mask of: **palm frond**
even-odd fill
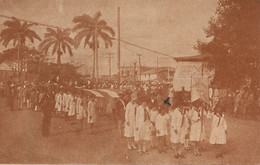
[[[11,28],[21,28],[21,24],[19,20],[14,17],[13,16],[12,20],[8,20],[4,22],[4,25]]]
[[[92,20],[91,16],[90,16],[86,14],[82,14],[84,15],[74,17],[73,19],[73,23],[83,23],[81,22],[87,23],[91,23],[92,21]]]
[[[61,42],[61,44],[60,42],[63,53],[67,53],[66,52],[65,42]]]
[[[93,17],[93,23],[98,23],[99,19],[100,18],[102,14],[101,15],[101,11],[99,11],[95,13]]]
[[[66,46],[66,47],[71,57],[72,55],[73,57],[73,54],[72,49],[70,45],[66,43],[63,44]]]
[[[48,38],[44,40],[39,44],[39,47],[38,45],[39,50],[42,50],[45,46],[47,44],[50,42],[56,41],[52,38]]]
[[[89,41],[92,35],[91,31],[88,35],[86,35],[84,43],[84,49],[88,43],[89,45]]]
[[[41,51],[47,53],[50,47],[54,45],[56,42],[57,41],[51,41],[47,43],[43,46]]]
[[[112,47],[113,43],[112,44],[112,39],[108,34],[101,31],[102,32],[99,32],[100,37],[102,38],[106,46],[106,49],[108,46]]]
[[[27,22],[23,22],[25,23],[22,23],[21,28],[22,29],[26,30],[30,27],[34,25],[34,24],[29,23],[29,25]]]
[[[91,25],[88,23],[83,22],[81,23],[76,24],[73,28],[73,30],[77,30],[75,31],[85,29],[89,29],[92,27],[88,25]]]
[[[92,33],[88,30],[84,30],[80,31],[74,38],[74,40],[75,44],[74,42],[75,48],[78,48],[81,42],[84,37],[88,36],[89,33]]]
[[[68,36],[63,39],[64,41],[69,43],[70,45],[74,45],[74,40],[70,37]]]
[[[57,51],[59,49],[58,46],[58,42],[55,42],[55,43],[52,50],[52,55],[54,55]]]
[[[55,36],[56,39],[57,37],[57,31],[55,31],[55,30],[51,28],[47,28],[46,30],[48,31],[46,32],[53,36]]]
[[[28,29],[25,34],[25,38],[26,37],[30,39],[33,44],[34,42],[34,38],[40,41],[41,41],[41,39],[34,30],[32,30]]]

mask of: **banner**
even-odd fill
[[[214,71],[210,71],[203,67],[203,62],[189,62],[186,61],[182,62],[178,62],[174,76],[173,82],[173,86],[175,91],[181,91],[182,87],[184,87],[186,91],[190,91],[191,89],[191,82],[192,77],[209,77],[213,78],[214,76]]]
[[[191,102],[196,101],[194,100],[200,99],[207,103],[209,103],[209,81],[208,77],[204,77],[200,76],[201,77],[192,77],[191,84]]]

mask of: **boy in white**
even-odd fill
[[[146,146],[145,142],[150,140],[151,138],[151,126],[149,113],[149,109],[147,106],[147,102],[144,100],[143,100],[141,105],[137,107],[136,114],[135,126],[136,128],[135,137],[135,141],[138,142],[138,152],[141,154],[146,152]]]
[[[174,155],[176,159],[179,157],[184,158],[182,144],[183,144],[185,140],[185,136],[187,136],[189,127],[188,116],[188,111],[187,113],[183,106],[183,103],[176,103],[180,105],[174,110],[174,111],[171,115],[171,136],[170,140],[175,146],[175,155]]]
[[[226,142],[227,127],[226,120],[225,120],[222,108],[217,104],[215,108],[215,113],[210,113],[209,112],[208,117],[212,117],[212,123],[211,128],[210,141],[209,139],[210,144],[213,144],[217,146],[216,148],[220,151],[219,152],[216,156],[216,158],[223,157],[223,150],[222,146],[227,143]]]
[[[138,106],[136,102],[137,96],[136,94],[132,94],[131,97],[131,101],[127,104],[126,108],[125,117],[125,137],[127,137],[127,146],[130,151],[133,146],[134,150],[136,147],[134,144],[133,140],[134,136],[135,128],[135,115],[137,106]]]
[[[156,117],[155,125],[156,129],[156,136],[157,136],[159,141],[158,150],[159,153],[163,152],[167,152],[166,149],[166,137],[168,134],[168,127],[167,129],[169,117],[168,114],[166,114],[164,109],[159,108],[157,109],[160,109],[159,112],[159,113]]]

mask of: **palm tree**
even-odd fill
[[[62,30],[58,28],[56,30],[49,28],[47,28],[47,32],[44,34],[44,38],[46,38],[40,43],[39,48],[42,52],[47,53],[51,46],[52,48],[52,54],[53,56],[56,52],[57,54],[57,64],[60,64],[61,62],[61,55],[67,51],[68,51],[69,55],[72,56],[73,56],[72,47],[70,46],[74,45],[74,40],[70,37],[70,33],[68,29]]]
[[[105,44],[106,48],[109,46],[112,47],[112,37],[114,37],[115,33],[115,32],[112,27],[108,26],[106,21],[100,19],[101,15],[101,12],[99,11],[92,17],[88,15],[84,14],[83,15],[74,17],[73,22],[76,23],[76,24],[73,29],[74,30],[78,31],[74,39],[75,41],[75,47],[78,48],[82,40],[84,39],[84,48],[85,48],[87,44],[93,51],[93,79],[95,76],[95,67],[96,65],[97,77],[99,76],[98,67],[98,51],[99,45],[98,38],[101,37]]]
[[[8,20],[4,22],[4,26],[8,27],[2,31],[0,34],[0,42],[2,42],[3,46],[7,47],[10,42],[13,41],[13,47],[19,46],[18,47],[18,70],[20,71],[22,68],[19,67],[20,60],[19,59],[20,53],[19,48],[20,50],[20,46],[25,46],[26,40],[27,39],[28,39],[33,43],[34,43],[34,39],[41,41],[41,39],[37,34],[35,31],[30,29],[31,25],[32,26],[36,24],[33,24],[25,22],[21,23],[22,22],[14,17],[12,17],[12,20]]]

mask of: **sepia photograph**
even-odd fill
[[[250,164],[255,165],[260,164],[260,0],[56,0],[0,0],[0,164],[190,164],[194,165],[207,164]]]

